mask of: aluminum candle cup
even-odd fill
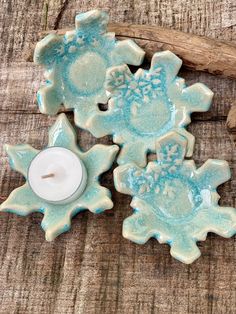
[[[34,193],[39,197],[47,202],[60,204],[68,203],[79,197],[83,192],[86,186],[87,178],[87,172],[81,160],[75,153],[68,149],[61,147],[50,147],[40,152],[32,161],[28,170],[28,181]]]

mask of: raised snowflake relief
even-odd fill
[[[225,237],[230,237],[236,233],[236,212],[234,208],[226,207],[220,207],[218,204],[219,196],[216,191],[217,186],[230,179],[230,171],[227,161],[211,160],[206,161],[204,165],[197,169],[193,160],[184,160],[187,146],[187,141],[183,136],[173,132],[168,133],[170,134],[161,137],[156,146],[157,161],[149,162],[145,168],[141,168],[133,163],[120,166],[114,170],[114,178],[116,189],[120,192],[133,195],[131,205],[134,209],[133,215],[124,220],[123,227],[123,236],[139,244],[145,243],[149,238],[154,237],[161,243],[168,243],[171,247],[171,255],[177,259],[185,263],[191,263],[200,256],[200,251],[196,244],[197,241],[205,239],[208,232],[213,232]]]
[[[184,136],[188,139],[187,156],[191,156],[193,151],[194,137],[185,129],[186,125],[190,123],[190,113],[198,111],[207,111],[211,103],[213,93],[203,84],[197,83],[189,87],[186,87],[183,79],[176,76],[181,66],[182,62],[178,57],[169,51],[165,51],[154,54],[149,71],[140,69],[133,75],[126,64],[112,68],[107,71],[106,82],[106,88],[110,93],[109,107],[107,111],[93,114],[88,121],[87,126],[94,136],[99,137],[112,134],[114,142],[122,145],[122,149],[118,159],[118,164],[124,164],[133,161],[140,166],[146,165],[146,156],[148,152],[155,152],[156,139],[171,131],[176,131]]]
[[[45,70],[45,82],[39,90],[37,95],[39,107],[41,112],[47,114],[56,114],[63,104],[65,108],[74,110],[75,123],[82,128],[86,128],[87,120],[92,112],[98,112],[98,103],[105,103],[108,97],[106,93],[104,84],[106,71],[109,67],[126,63],[134,65],[141,65],[144,55],[144,51],[140,48],[131,40],[116,41],[114,33],[107,32],[108,16],[105,12],[98,10],[91,11],[77,15],[75,21],[76,29],[68,32],[63,36],[56,34],[50,34],[38,43],[35,50],[34,61],[38,64],[44,65]]]

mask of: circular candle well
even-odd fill
[[[37,196],[49,202],[62,203],[70,202],[79,197],[83,192],[85,188],[87,180],[87,175],[86,170],[82,162],[76,154],[70,150],[62,147],[50,147],[37,154],[30,164],[28,171],[28,181],[31,188]]]

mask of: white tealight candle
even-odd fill
[[[41,198],[48,202],[63,203],[71,202],[72,201],[81,195],[85,188],[87,180],[87,175],[86,170],[82,162],[76,154],[70,150],[62,147],[50,147],[40,152],[32,161],[28,170],[28,182],[34,193]]]

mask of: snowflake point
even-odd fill
[[[163,154],[163,148],[167,148],[168,146],[172,147],[172,151],[175,147],[176,149],[176,151],[172,153],[174,154],[177,150],[177,149],[181,150],[180,154],[179,155],[179,159],[183,160],[186,154],[187,144],[187,139],[183,136],[177,133],[172,131],[164,135],[157,140],[156,145],[156,150],[157,158],[160,159],[164,157],[160,157],[160,154]]]
[[[151,62],[151,66],[150,70],[154,72],[156,68],[161,68],[163,67],[167,73],[167,79],[170,80],[174,79],[178,73],[182,65],[182,60],[173,53],[172,52],[167,50],[167,51],[158,52],[154,54]]]
[[[91,27],[97,31],[98,30],[97,27],[102,27],[102,30],[105,31],[109,20],[109,17],[107,13],[103,11],[96,9],[90,11],[78,14],[75,18],[75,21],[76,29],[85,28],[89,26],[90,27]]]
[[[106,90],[112,94],[116,92],[118,90],[119,92],[119,88],[126,84],[126,80],[130,78],[132,75],[132,74],[129,68],[126,64],[122,64],[122,65],[112,67],[107,70],[106,75],[105,86]]]
[[[60,43],[62,42],[62,36],[53,33],[48,35],[47,36],[37,43],[35,48],[33,60],[36,64],[41,64],[48,65],[48,61],[49,61],[47,58],[48,51],[52,50],[56,46]]]
[[[130,39],[126,39],[118,42],[117,43],[113,56],[118,55],[116,56],[122,55],[123,57],[123,62],[129,64],[136,66],[140,65],[143,61],[145,55],[145,51],[138,46],[134,41]]]
[[[198,111],[200,112],[204,112],[208,110],[209,110],[213,97],[213,93],[208,87],[201,83],[196,83],[192,85],[183,89],[183,97],[187,99],[188,99],[189,104],[188,102],[187,110],[190,112]]]

